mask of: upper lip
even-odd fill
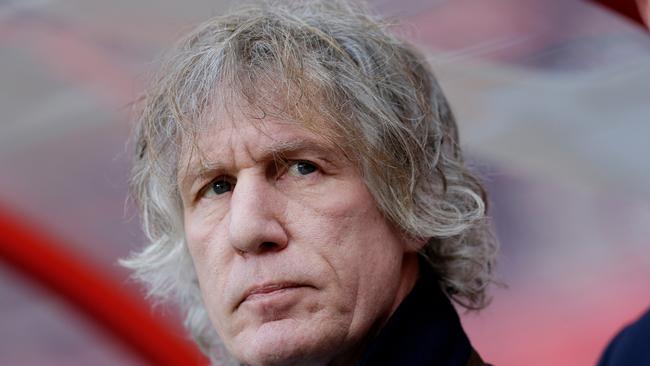
[[[240,299],[237,304],[237,307],[251,296],[254,295],[270,293],[276,291],[289,288],[303,287],[308,285],[293,282],[272,282],[254,285],[250,286],[246,291],[244,291]]]

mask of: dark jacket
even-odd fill
[[[623,329],[610,343],[604,353],[597,366],[650,366],[650,308],[639,320]]]
[[[474,351],[462,327],[457,313],[446,295],[441,291],[437,280],[427,264],[420,262],[421,274],[413,290],[403,301],[374,340],[369,345],[358,366],[399,366],[403,365],[414,366],[476,366],[485,365]]]

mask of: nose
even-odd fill
[[[282,210],[280,201],[272,186],[262,178],[254,176],[240,176],[232,193],[229,210],[230,220],[228,226],[230,243],[237,253],[244,256],[248,254],[260,254],[279,251],[285,248],[288,242],[288,236],[280,220]]]

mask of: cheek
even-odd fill
[[[358,220],[364,217],[368,211],[372,211],[375,207],[374,200],[360,179],[341,179],[331,178],[321,185],[312,194],[291,196],[287,197],[288,205],[285,211],[287,215],[287,223],[302,221],[308,221],[314,219],[326,221],[334,221],[343,224],[349,221]]]
[[[220,337],[226,336],[226,339],[222,339],[224,342],[228,340],[229,329],[231,329],[230,312],[227,299],[225,295],[228,291],[226,287],[228,283],[228,274],[231,268],[231,264],[226,257],[228,255],[224,249],[224,244],[215,240],[218,235],[218,231],[214,232],[207,230],[201,230],[193,231],[188,227],[187,234],[188,247],[194,264],[198,279],[201,297],[211,323],[220,335]]]
[[[222,274],[227,273],[228,262],[226,258],[228,252],[223,249],[228,247],[224,243],[219,241],[219,237],[225,237],[221,233],[220,227],[223,225],[219,222],[213,223],[209,220],[199,218],[193,219],[194,221],[185,220],[186,241],[197,275],[203,298],[207,305],[211,307],[216,306],[225,282],[225,276]]]
[[[386,277],[395,274],[395,268],[399,268],[403,252],[398,236],[377,208],[372,197],[363,184],[344,186],[334,194],[322,197],[318,200],[306,202],[292,201],[287,207],[287,223],[295,243],[301,243],[305,248],[325,261],[339,283],[348,292],[359,292],[359,286],[372,281],[375,276]]]
[[[205,229],[208,227],[202,221],[196,220],[193,216],[190,218],[185,220],[184,224],[185,230],[185,237],[188,248],[198,275],[200,276],[202,271],[205,267],[205,262],[207,258],[206,252],[208,247],[206,244],[211,232]]]
[[[285,212],[285,225],[294,244],[305,245],[312,251],[328,256],[340,255],[340,258],[332,258],[339,262],[346,259],[355,252],[362,251],[367,242],[365,229],[380,219],[372,209],[374,205],[372,198],[361,189],[347,186],[349,187],[342,187],[332,193],[309,199],[299,199],[289,200]],[[345,253],[338,252],[345,249]],[[356,245],[350,245],[353,241]]]
[[[219,242],[219,238],[225,238],[226,234],[224,230],[226,224],[223,215],[220,210],[209,207],[207,204],[202,207],[198,207],[191,212],[185,212],[185,217],[184,224],[186,241],[191,255],[197,268],[203,268],[207,264],[212,264],[207,262],[216,260],[214,250],[221,248],[226,248]]]

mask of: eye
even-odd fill
[[[228,192],[232,190],[232,184],[228,180],[222,179],[217,179],[210,183],[209,190],[208,194],[209,193],[213,193],[217,195],[220,195]]]
[[[289,169],[290,173],[294,175],[308,175],[318,170],[317,166],[316,165],[309,162],[303,161],[299,161],[292,164]]]

